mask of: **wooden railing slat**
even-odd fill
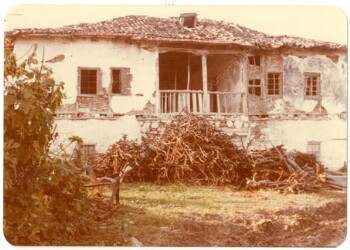
[[[186,106],[189,111],[195,113],[201,113],[205,112],[203,108],[204,103],[203,102],[203,91],[191,90],[160,90],[159,101],[160,113],[177,113],[182,111]],[[245,93],[239,92],[230,92],[212,91],[208,91],[208,95],[211,97],[207,101],[216,101],[217,108],[216,113],[222,113],[228,114],[231,113],[240,113],[244,111],[241,108]],[[212,109],[208,113],[212,112],[215,113]]]
[[[221,113],[220,100],[220,95],[218,94],[216,94],[217,108],[217,113]]]
[[[201,92],[198,96],[198,104],[199,112],[202,113],[203,109],[203,108],[202,93],[201,95]]]
[[[197,98],[197,93],[192,93],[192,100],[193,112],[196,113],[197,113],[197,100],[196,96]]]

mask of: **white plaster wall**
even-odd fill
[[[321,157],[320,159],[324,165],[330,169],[337,170],[343,165],[344,161],[347,161],[347,122],[336,117],[328,120],[295,120],[273,121],[267,121],[261,132],[270,139],[274,145],[278,145],[283,144],[287,150],[293,150],[295,149],[302,152],[306,152],[307,144],[308,141],[321,141]],[[272,145],[265,145],[270,147]]]
[[[66,58],[61,62],[46,64],[53,69],[55,80],[65,82],[65,91],[68,98],[64,100],[64,104],[71,104],[76,101],[78,81],[78,67],[96,67],[101,69],[102,73],[102,86],[107,89],[111,82],[110,67],[125,67],[129,68],[132,75],[131,90],[131,96],[113,95],[111,99],[111,107],[114,113],[126,113],[132,110],[142,110],[148,101],[154,102],[152,95],[155,90],[157,74],[156,65],[158,59],[158,55],[157,51],[149,51],[136,46],[109,40],[104,40],[92,41],[88,39],[81,39],[72,41],[64,40],[42,39],[17,39],[15,45],[14,51],[18,58],[23,56],[30,48],[34,43],[38,44],[38,58],[42,59],[43,48],[45,48],[44,56],[46,61],[58,55],[63,54]]]
[[[293,56],[285,56],[283,60],[284,77],[283,92],[283,99],[294,105],[295,108],[304,111],[309,112],[313,110],[318,101],[316,100],[307,100],[304,96],[304,78],[303,73],[308,72],[321,73],[321,94],[322,106],[326,109],[329,114],[338,114],[347,110],[347,61],[345,55],[339,55],[338,61],[334,62],[329,58],[323,55],[316,55],[312,56],[301,57]]]
[[[86,120],[71,120],[67,119],[61,120],[56,120],[57,130],[59,137],[54,145],[61,143],[66,146],[70,136],[77,136],[81,137],[84,141],[84,143],[89,143],[96,144],[96,148],[97,152],[105,152],[110,145],[118,141],[126,134],[128,140],[134,140],[140,143],[141,141],[141,132],[139,124],[134,116],[125,115],[113,120],[90,119]]]

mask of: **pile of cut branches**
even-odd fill
[[[240,181],[239,170],[249,166],[249,161],[247,161],[247,152],[239,148],[232,143],[232,137],[215,128],[204,118],[189,114],[186,115],[176,116],[169,124],[163,125],[164,132],[160,135],[151,134],[144,138],[143,143],[146,147],[150,160],[147,165],[141,165],[145,168],[144,172],[151,171],[152,175],[149,180],[157,183],[172,182],[218,185],[227,183],[236,184]]]
[[[123,169],[128,167],[134,168],[138,166],[138,159],[140,155],[141,150],[141,146],[136,143],[137,142],[127,140],[126,136],[125,136],[116,143],[110,146],[108,150],[104,153],[97,154],[94,160],[94,171],[97,177],[101,177],[105,176],[110,177],[118,177]]]
[[[296,151],[292,152],[286,152],[282,145],[268,149],[250,151],[236,146],[233,142],[235,135],[229,136],[213,126],[204,118],[190,114],[175,116],[172,121],[166,124],[161,124],[163,133],[155,134],[149,133],[143,140],[141,146],[124,138],[111,146],[105,154],[100,154],[94,169],[98,176],[116,177],[126,166],[130,166],[134,169],[127,176],[126,181],[146,181],[160,184],[167,183],[181,183],[214,185],[229,184],[252,190],[263,188],[270,188],[278,190],[284,193],[297,193],[301,191],[313,192],[325,187],[329,187],[343,190],[344,188],[337,180],[326,172],[324,166],[316,160],[314,156]]]
[[[252,177],[247,179],[246,185],[248,189],[258,189],[264,187],[276,189],[284,193],[297,193],[301,191],[316,191],[325,186],[326,181],[325,176],[326,175],[324,166],[317,161],[313,155],[306,154],[296,151],[287,153],[282,145],[269,149],[249,152],[253,161],[252,170]]]

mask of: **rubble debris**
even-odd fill
[[[170,183],[177,183],[215,185],[230,184],[250,190],[265,188],[275,189],[283,193],[313,192],[323,188],[331,188],[341,190],[346,190],[346,182],[339,181],[333,174],[327,172],[324,166],[316,160],[315,156],[296,151],[287,152],[282,145],[274,146],[270,149],[249,151],[232,143],[238,135],[228,135],[213,126],[205,118],[189,114],[175,116],[169,124],[159,124],[164,132],[160,134],[150,133],[144,138],[141,146],[124,138],[115,144],[104,154],[100,155],[95,166],[95,170],[98,176],[105,176],[114,177],[119,175],[125,166],[130,166],[134,168],[127,177],[127,181],[145,181],[159,184]]]

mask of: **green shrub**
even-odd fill
[[[64,154],[53,156],[49,153],[50,145],[56,136],[54,120],[54,112],[61,105],[64,86],[63,82],[57,83],[52,77],[52,71],[36,58],[36,45],[31,54],[18,65],[14,54],[5,58],[4,71],[4,219],[4,233],[7,240],[14,245],[51,245],[56,240],[58,235],[69,233],[72,237],[81,231],[82,224],[71,226],[68,222],[77,217],[84,216],[84,211],[88,210],[87,193],[79,174],[81,169],[80,163],[72,159],[74,158]],[[58,242],[59,246],[66,242]]]

